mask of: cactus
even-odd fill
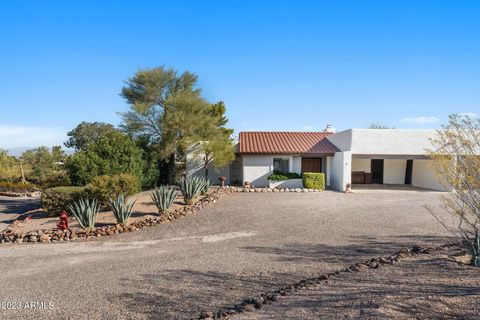
[[[85,229],[89,228],[92,229],[94,228],[96,217],[100,209],[100,206],[96,199],[82,198],[68,205],[69,210],[76,219],[81,227]]]
[[[131,215],[133,208],[134,205],[136,201],[128,200],[127,199],[123,194],[119,194],[115,199],[110,198],[110,205],[118,224],[126,224],[128,221]]]
[[[188,176],[181,179],[178,183],[181,191],[184,197],[184,201],[188,204],[192,203],[195,198],[205,189],[206,182],[207,180],[203,178],[195,176]]]
[[[208,192],[208,191],[213,184],[211,180],[207,179],[204,179],[205,183],[204,188],[203,186],[202,194],[207,194]]]
[[[155,204],[158,209],[159,213],[165,213],[167,210],[173,203],[178,193],[178,191],[173,188],[169,188],[168,186],[161,186],[157,188],[156,188],[154,192],[152,192],[151,196],[152,200]]]

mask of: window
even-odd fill
[[[274,158],[273,161],[274,172],[275,171],[280,171],[278,172],[288,173],[289,171],[289,159]]]

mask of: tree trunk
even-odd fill
[[[204,163],[205,175],[205,179],[209,180],[208,179],[208,175],[209,171],[208,166],[210,162],[210,160],[208,154],[205,154],[204,159]]]
[[[22,178],[22,183],[26,183],[25,175],[24,172],[22,163],[20,161],[20,166]]]

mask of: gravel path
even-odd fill
[[[388,254],[416,243],[438,244],[447,240],[445,231],[425,209],[424,205],[439,206],[439,194],[431,192],[399,191],[377,191],[346,194],[332,192],[291,194],[275,193],[232,194],[206,210],[165,225],[149,228],[139,232],[81,242],[46,244],[0,245],[0,261],[5,268],[0,274],[0,281],[3,285],[0,295],[0,301],[25,302],[29,300],[54,304],[53,310],[0,310],[0,318],[19,319],[75,318],[80,319],[183,319],[195,316],[204,309],[215,309],[233,305],[245,297],[276,288],[281,285],[336,269],[369,257]]]

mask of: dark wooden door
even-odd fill
[[[305,172],[321,172],[322,167],[321,169],[322,159],[320,158],[302,158],[302,173]]]
[[[405,184],[410,185],[412,184],[413,168],[413,160],[407,160],[406,169],[405,180]]]
[[[371,164],[372,182],[374,183],[383,184],[384,163],[384,159],[373,159],[371,160]]]

